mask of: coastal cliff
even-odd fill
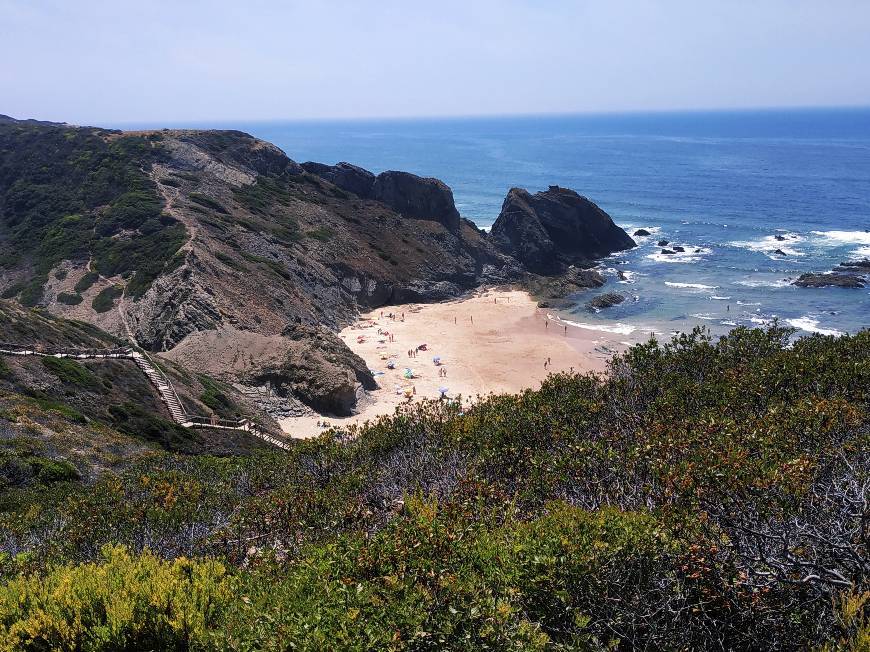
[[[168,130],[131,132],[5,120],[0,126],[0,295],[28,306],[40,306],[57,315],[87,322],[231,383],[269,383],[291,393],[309,407],[344,413],[353,409],[357,390],[371,383],[343,345],[332,333],[353,321],[360,311],[390,304],[446,300],[485,284],[508,284],[566,271],[569,266],[634,245],[601,209],[572,191],[556,188],[535,195],[513,188],[490,236],[459,215],[450,188],[439,180],[391,170],[377,175],[351,164],[296,163],[277,147],[239,131]],[[328,362],[335,370],[301,374],[292,369],[300,360]],[[575,275],[558,285],[566,292],[582,288]],[[588,274],[582,278],[596,286],[604,280]]]

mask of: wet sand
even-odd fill
[[[372,391],[358,407],[358,414],[341,418],[317,415],[283,420],[280,425],[288,435],[301,438],[314,436],[323,431],[323,421],[334,427],[358,424],[395,411],[396,406],[407,400],[406,391],[411,393],[411,400],[438,399],[445,387],[447,397],[468,400],[491,393],[515,393],[527,388],[537,388],[549,373],[568,371],[603,371],[613,352],[624,350],[625,336],[565,326],[524,292],[490,290],[456,301],[434,304],[408,304],[371,311],[339,334],[351,349],[365,360],[369,368],[375,372],[379,389]],[[412,358],[407,352],[423,344],[427,346]],[[413,378],[405,378],[405,368],[412,369]],[[390,360],[395,364],[393,369],[387,368]],[[440,357],[440,366],[432,360]]]

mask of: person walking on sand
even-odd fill
[[[549,321],[545,321],[545,329],[548,329],[549,325]]]
[[[457,318],[458,317],[454,316],[454,323],[456,326],[457,322]]]

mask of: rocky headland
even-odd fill
[[[393,304],[447,300],[484,285],[524,284],[546,303],[605,281],[592,267],[595,259],[635,245],[601,208],[573,191],[555,186],[535,194],[512,188],[489,235],[458,214],[450,188],[441,181],[395,170],[376,175],[353,164],[297,163],[273,145],[238,131],[169,130],[128,132],[3,119],[0,123],[0,292],[4,298],[47,309],[55,315],[87,322],[167,357],[174,363],[212,376],[242,389],[280,397],[320,411],[346,415],[374,381],[363,363],[334,335],[362,311]]]

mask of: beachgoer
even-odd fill
[[[457,318],[458,317],[454,316],[454,324],[458,323],[457,322]]]
[[[545,329],[548,329],[549,323],[549,321],[545,321]]]
[[[567,325],[565,325],[564,328],[564,334],[567,335]]]

